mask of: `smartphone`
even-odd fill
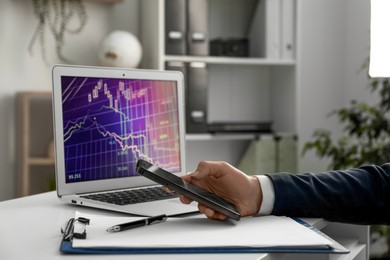
[[[190,183],[186,182],[179,177],[144,160],[140,159],[137,163],[136,170],[139,174],[160,184],[176,192],[202,204],[235,220],[238,221],[240,220],[241,216],[235,205],[216,195]]]

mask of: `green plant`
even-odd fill
[[[343,169],[353,167],[357,167],[366,164],[376,164],[380,165],[390,161],[390,84],[389,79],[371,79],[369,86],[372,92],[379,92],[379,102],[375,106],[371,106],[363,102],[359,102],[355,100],[351,101],[350,107],[342,108],[331,112],[328,116],[337,116],[340,122],[344,125],[342,136],[337,140],[332,140],[332,134],[329,130],[323,129],[318,129],[314,131],[312,141],[308,142],[304,145],[303,154],[310,150],[315,150],[316,154],[321,158],[325,157],[330,159],[329,169]]]
[[[63,54],[63,48],[65,41],[65,34],[79,34],[84,28],[87,21],[86,9],[82,0],[32,0],[33,8],[35,17],[38,19],[38,24],[29,44],[28,48],[31,55],[33,52],[33,48],[36,42],[39,41],[43,60],[47,63],[46,50],[46,44],[45,33],[47,29],[50,31],[53,36],[55,43],[56,54],[59,60],[64,63],[71,63]],[[74,17],[78,20],[78,26],[73,27],[69,24]]]

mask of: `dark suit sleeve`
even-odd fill
[[[295,175],[287,173],[268,174],[274,184],[275,194],[275,202],[272,214],[296,217],[320,217],[331,221],[352,223],[359,224],[390,224],[390,163],[379,166],[364,166],[356,169],[352,169],[341,171],[332,171],[321,173],[308,173]]]

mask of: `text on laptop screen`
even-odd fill
[[[169,171],[180,172],[180,157],[177,85],[175,81],[79,77],[61,76],[63,108],[64,144],[66,183],[134,176],[138,175],[135,170],[137,160],[142,158]]]

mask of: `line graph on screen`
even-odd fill
[[[138,159],[142,158],[170,171],[180,171],[179,132],[176,83],[169,81],[122,79],[110,79],[75,77],[62,77],[63,99],[63,127],[66,178],[66,182],[74,182],[133,176],[136,175],[135,166]]]

